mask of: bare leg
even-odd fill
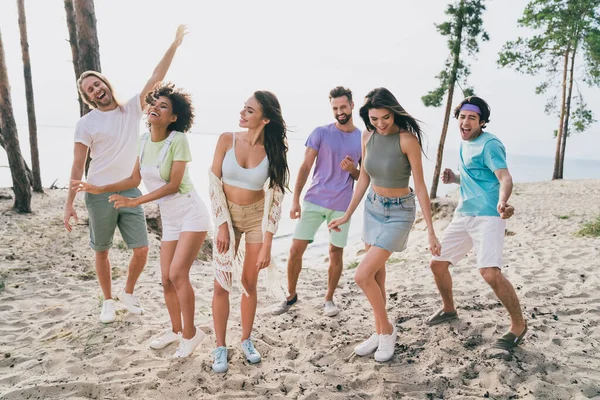
[[[385,305],[385,293],[382,297],[381,285],[376,281],[375,276],[380,269],[385,267],[385,263],[391,254],[390,252],[378,247],[371,247],[359,265],[355,275],[355,281],[365,294],[373,310],[375,321],[376,330],[378,334],[391,334],[393,331],[393,325],[389,322]],[[385,287],[385,282],[382,282],[382,286]]]
[[[509,313],[511,320],[511,326],[510,331],[517,336],[521,335],[525,327],[525,323],[518,298],[512,285],[504,276],[499,268],[495,267],[489,268],[481,268],[480,273],[487,283],[491,286],[495,293]]]
[[[178,242],[176,241],[162,241],[161,244],[160,254],[161,276],[165,301],[172,325],[172,330],[175,334],[181,332],[183,328],[181,317],[181,311],[175,287],[169,277],[171,264],[173,259]]]
[[[292,299],[296,294],[296,290],[297,284],[302,267],[302,258],[305,251],[309,243],[307,240],[293,239],[292,245],[290,249],[290,252],[287,269],[288,277],[288,287],[289,297],[286,299],[288,300]]]
[[[449,272],[449,268],[450,262],[444,261],[436,261],[432,260],[430,263],[430,267],[434,276],[435,282],[443,302],[443,312],[451,312],[455,311],[455,308],[453,300],[452,283],[452,278]]]
[[[343,269],[343,249],[330,244],[329,249],[330,263],[328,273],[328,288],[326,296],[324,301],[333,301],[334,292],[339,282]]]
[[[109,259],[109,249],[104,251],[97,251],[95,254],[95,265],[98,281],[104,296],[104,300],[108,300],[112,299],[111,286],[112,286],[111,277],[111,267]]]
[[[193,288],[190,282],[189,275],[192,265],[197,256],[206,236],[206,232],[182,232],[179,239],[177,246],[170,268],[169,278],[175,287],[183,319],[183,328],[182,335],[184,339],[190,339],[195,336],[196,330],[194,322],[195,308],[195,296]]]
[[[256,290],[259,271],[256,266],[258,255],[262,246],[262,243],[246,243],[244,262],[242,274],[242,283],[248,294],[248,296],[242,294],[241,303],[241,308],[242,330],[241,340],[242,342],[250,337],[255,317],[257,302],[257,292]]]
[[[214,280],[214,287],[212,305],[213,321],[216,339],[217,339],[217,347],[226,346],[226,335],[227,325],[230,309],[229,292],[220,285],[218,281]],[[239,239],[236,242],[236,252],[239,245]]]
[[[127,278],[125,288],[125,292],[129,294],[133,293],[135,285],[145,266],[147,261],[148,251],[148,246],[143,246],[145,247],[134,248],[132,257],[129,264]]]

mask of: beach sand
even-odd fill
[[[209,335],[189,359],[171,360],[175,345],[157,352],[148,348],[149,339],[170,326],[160,283],[158,238],[152,233],[148,264],[135,289],[147,313],[139,317],[120,310],[113,324],[104,325],[98,321],[102,297],[95,275],[93,252],[89,249],[85,210],[81,198],[76,201],[81,223],[69,234],[62,226],[62,212],[66,191],[48,189],[44,195],[34,194],[31,215],[19,215],[11,210],[12,200],[0,200],[0,283],[0,346],[0,399],[233,399],[237,398],[344,399],[575,399],[600,398],[600,238],[577,237],[573,233],[600,213],[600,180],[516,184],[511,201],[517,212],[507,225],[503,271],[517,290],[530,330],[522,346],[507,357],[491,358],[488,349],[494,340],[509,327],[508,315],[475,268],[473,253],[452,270],[455,302],[461,319],[452,323],[429,328],[422,321],[442,304],[428,266],[429,259],[424,221],[415,224],[406,252],[393,254],[387,268],[388,310],[400,333],[392,361],[378,364],[372,357],[353,356],[352,347],[369,336],[374,329],[369,304],[353,280],[354,267],[360,261],[362,244],[354,243],[345,250],[346,265],[335,299],[342,312],[334,318],[323,317],[321,309],[327,281],[327,260],[308,251],[298,289],[300,300],[289,313],[274,317],[268,312],[273,303],[261,287],[253,337],[264,361],[257,365],[248,365],[239,347],[240,332],[239,291],[233,294],[228,336],[230,365],[228,374],[212,373],[210,352],[215,346],[211,320],[212,270],[209,263],[198,262],[192,269],[192,283],[196,292],[197,324]],[[130,253],[118,237],[111,252],[114,293],[123,286]],[[435,223],[439,237],[450,220],[457,193],[442,199]]]

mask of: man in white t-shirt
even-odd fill
[[[117,103],[112,86],[102,74],[94,71],[86,71],[79,78],[77,84],[82,99],[92,110],[78,121],[75,134],[74,157],[71,173],[71,181],[81,180],[88,149],[91,157],[87,178],[88,182],[98,186],[102,186],[118,182],[130,176],[136,161],[136,145],[139,134],[139,127],[145,105],[145,95],[158,83],[164,79],[176,52],[186,33],[184,25],[178,27],[175,39],[157,66],[141,92],[123,104]],[[108,256],[116,227],[118,227],[129,249],[133,249],[133,255],[130,261],[125,287],[116,295],[132,314],[143,314],[143,309],[133,292],[136,283],[147,261],[148,241],[145,217],[142,207],[116,209],[107,199],[112,193],[99,194],[85,193],[85,201],[89,219],[90,235],[90,247],[96,252],[95,265],[99,283],[104,296],[104,300],[100,317],[101,322],[108,323],[115,321],[115,305],[111,290],[111,268]],[[71,185],[64,209],[64,224],[67,231],[71,231],[70,217],[79,221],[73,205],[78,185]],[[128,197],[137,197],[141,195],[140,189],[136,188],[118,193]]]

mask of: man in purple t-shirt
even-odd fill
[[[286,312],[297,300],[296,286],[302,266],[302,258],[308,244],[312,242],[317,231],[321,225],[343,215],[352,199],[354,182],[359,176],[357,165],[361,157],[361,131],[353,125],[352,113],[354,106],[351,89],[338,86],[330,91],[329,99],[336,122],[316,128],[307,139],[305,157],[298,173],[290,215],[292,219],[300,218],[295,229],[288,264],[288,289],[289,295],[286,300],[278,304],[272,312],[277,315]],[[333,295],[339,281],[343,268],[343,248],[346,246],[350,222],[340,226],[340,232],[330,231],[328,287],[324,305],[324,315],[332,317],[340,312],[333,301]],[[300,196],[315,160],[316,162],[311,185],[300,207]]]

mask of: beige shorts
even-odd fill
[[[264,210],[264,198],[260,200],[260,201],[250,205],[241,206],[228,201],[228,207],[231,218],[236,241],[240,239],[242,234],[245,234],[245,239],[246,243],[263,243],[263,238],[262,225]]]

